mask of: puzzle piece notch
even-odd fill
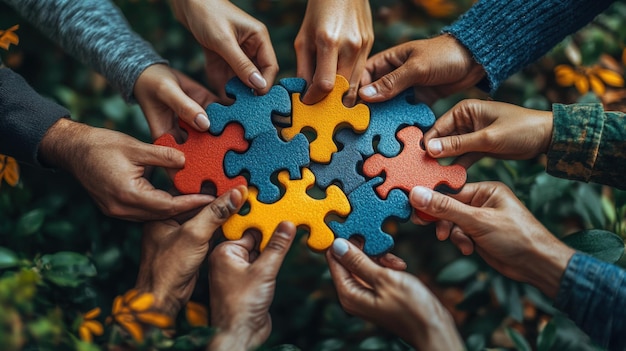
[[[242,154],[228,152],[223,160],[226,176],[236,176],[246,169],[250,175],[249,183],[258,189],[258,200],[265,203],[271,203],[277,201],[280,196],[280,189],[270,181],[272,174],[280,170],[287,169],[292,179],[301,177],[300,168],[309,165],[309,143],[306,137],[301,134],[296,135],[291,141],[285,142],[279,138],[276,131],[269,131],[258,136],[252,140],[250,146],[246,152]]]
[[[374,187],[383,182],[382,177],[376,177],[364,183],[347,196],[353,209],[344,223],[332,221],[329,225],[337,237],[347,239],[353,236],[361,236],[364,240],[364,245],[363,250],[367,255],[374,256],[379,256],[391,250],[394,245],[394,241],[391,235],[382,230],[382,226],[385,220],[391,217],[395,217],[404,220],[409,219],[411,212],[411,207],[407,195],[400,190],[395,189],[390,192],[388,197],[384,200],[379,197],[374,191]]]
[[[236,77],[228,82],[225,89],[228,95],[234,98],[234,103],[228,106],[217,103],[213,103],[208,106],[206,110],[211,123],[209,129],[210,133],[217,134],[221,133],[226,124],[233,122],[237,122],[243,125],[245,132],[245,139],[250,140],[263,133],[275,130],[272,120],[272,113],[288,116],[291,112],[291,100],[287,91],[282,86],[274,85],[267,94],[260,96],[255,95],[252,89],[248,87]]]
[[[359,173],[357,169],[363,161],[363,157],[357,149],[357,140],[361,137],[348,129],[343,129],[338,132],[335,137],[336,141],[343,145],[343,149],[333,154],[329,164],[311,164],[309,167],[315,175],[317,185],[324,189],[335,181],[339,182],[344,193],[348,195],[355,189],[367,180]]]
[[[306,105],[300,101],[300,93],[293,93],[291,97],[292,103],[292,113],[291,126],[282,129],[281,136],[288,141],[304,129],[309,128],[315,131],[317,137],[310,144],[310,153],[311,161],[326,164],[331,161],[331,155],[338,150],[334,142],[333,137],[338,130],[349,126],[357,132],[363,132],[367,129],[370,119],[369,109],[363,104],[358,104],[350,108],[343,105],[342,98],[349,88],[349,84],[344,77],[337,75],[335,87],[324,99],[313,105]]]
[[[278,180],[286,188],[285,195],[275,203],[267,204],[260,202],[257,198],[258,192],[256,188],[250,187],[248,201],[250,205],[250,212],[244,215],[235,214],[222,226],[224,235],[227,239],[234,240],[241,238],[243,232],[248,229],[258,229],[263,237],[259,248],[263,250],[266,246],[277,225],[284,220],[292,221],[296,225],[306,225],[309,229],[309,236],[307,243],[310,248],[316,251],[322,251],[330,247],[334,239],[333,233],[324,220],[328,214],[334,214],[344,217],[350,213],[351,209],[347,196],[336,186],[332,185],[326,189],[326,199],[314,199],[305,192],[315,184],[315,177],[309,169],[303,168],[302,179],[296,180],[290,180],[288,170],[281,171],[278,175]]]
[[[217,196],[221,195],[231,188],[241,185],[247,185],[247,180],[241,176],[230,178],[224,173],[223,159],[226,153],[230,150],[243,152],[248,149],[249,143],[244,138],[244,129],[240,124],[230,123],[224,129],[222,134],[216,136],[206,132],[199,132],[190,127],[180,120],[179,125],[188,135],[187,140],[179,145],[171,134],[165,134],[157,139],[153,144],[171,147],[181,151],[185,154],[185,164],[183,168],[176,172],[173,179],[174,185],[181,193],[186,194],[200,193],[203,182],[209,181],[215,185]]]
[[[389,158],[380,154],[376,154],[365,160],[363,166],[363,174],[368,177],[375,177],[384,172],[386,180],[376,188],[377,193],[385,200],[390,190],[395,188],[402,189],[408,194],[414,186],[422,186],[433,189],[444,185],[452,191],[460,190],[466,182],[466,169],[459,165],[444,166],[439,164],[437,160],[429,156],[421,146],[423,135],[422,131],[414,126],[409,126],[402,129],[397,133],[397,137],[404,145],[401,153],[394,157]]]
[[[398,130],[405,126],[412,125],[425,129],[429,128],[435,123],[435,116],[428,106],[422,103],[410,103],[414,98],[412,89],[403,92],[392,99],[383,102],[373,103],[366,103],[370,111],[370,123],[367,129],[362,135],[358,142],[358,150],[365,156],[370,156],[374,154],[373,142],[376,137],[380,137],[377,147],[378,152],[387,157],[392,157],[398,155],[401,149],[400,143],[396,140],[395,136]]]

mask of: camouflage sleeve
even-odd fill
[[[548,154],[547,173],[557,177],[609,185],[621,189],[626,189],[625,175],[626,171],[626,114],[619,112],[605,112],[601,104],[575,104],[571,105],[553,104],[554,123],[552,139]]]

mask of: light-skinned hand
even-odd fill
[[[247,197],[247,187],[240,186],[228,191],[210,203],[192,218],[182,224],[172,219],[161,221],[147,222],[144,227],[142,240],[141,259],[136,286],[136,290],[150,292],[155,295],[155,307],[174,319],[180,309],[188,302],[193,291],[198,277],[198,269],[205,260],[210,248],[210,241],[216,231],[232,214],[237,213]]]
[[[305,79],[310,84],[301,101],[306,104],[315,104],[324,98],[334,87],[337,73],[348,80],[350,87],[343,99],[343,103],[350,107],[355,104],[357,97],[357,90],[364,71],[365,63],[372,47],[374,38],[371,10],[368,0],[308,0],[303,22],[294,44],[297,57],[297,76]]]
[[[209,85],[222,99],[226,98],[224,87],[228,80],[235,75],[245,84],[256,91],[260,95],[267,93],[273,84],[279,69],[277,61],[268,31],[264,24],[249,15],[227,0],[192,0],[182,1],[174,0],[170,2],[176,17],[193,35],[198,42],[204,49],[206,71]]]
[[[556,296],[561,278],[574,251],[550,233],[527,209],[517,198],[509,188],[498,182],[467,183],[458,194],[445,195],[423,187],[415,187],[410,194],[410,202],[414,209],[443,220],[436,223],[436,235],[439,240],[449,239],[466,255],[471,254],[474,250],[492,267],[509,278],[534,285],[550,297]]]
[[[464,346],[450,314],[433,294],[415,277],[407,273],[381,267],[350,242],[343,239],[335,239],[332,247],[327,251],[326,256],[333,281],[336,287],[340,303],[347,312],[372,322],[393,332],[419,350],[463,350]]]
[[[276,277],[283,261],[295,237],[296,227],[292,222],[281,222],[277,227],[268,244],[262,252],[258,253],[259,240],[251,233],[245,233],[240,240],[224,242],[217,246],[210,256],[209,261],[210,270],[209,275],[211,325],[217,328],[217,333],[209,344],[209,350],[250,350],[260,345],[269,337],[272,325],[269,308],[273,299],[276,286]]]
[[[143,176],[147,166],[155,166],[176,169],[183,167],[185,162],[184,154],[176,149],[144,143],[125,134],[107,129],[92,127],[66,119],[61,119],[48,130],[41,141],[39,155],[43,163],[66,170],[74,175],[88,192],[99,207],[106,215],[128,220],[141,221],[163,219],[190,211],[207,204],[213,200],[212,196],[197,194],[173,196],[165,191],[157,189]]]
[[[365,72],[361,81],[359,96],[366,102],[379,102],[389,100],[410,87],[414,87],[417,99],[431,105],[438,99],[469,88],[478,83],[485,75],[484,68],[473,60],[471,53],[451,35],[445,34],[433,38],[411,41],[388,49],[374,55],[367,60]]]

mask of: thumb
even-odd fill
[[[281,265],[295,237],[296,231],[295,225],[291,222],[283,221],[277,227],[267,245],[263,250],[258,258],[253,265],[261,267],[269,276],[274,277],[277,275]]]
[[[138,163],[144,166],[150,165],[151,166],[157,166],[167,168],[183,168],[185,163],[185,157],[183,152],[171,147],[149,144],[140,142],[142,145],[135,156]]]
[[[411,75],[406,64],[404,64],[395,70],[387,74],[370,84],[364,86],[359,89],[359,96],[364,100],[368,102],[379,102],[388,100],[396,96],[415,84],[410,79],[412,75]]]
[[[264,90],[268,84],[266,80],[255,65],[237,44],[232,45],[226,45],[221,52],[222,57],[229,65],[243,83],[256,90]]]
[[[239,186],[228,191],[203,208],[196,216],[189,220],[183,225],[185,229],[199,236],[212,236],[213,232],[230,218],[233,214],[237,213],[247,198],[247,188],[244,186]]]
[[[375,287],[379,277],[382,276],[382,271],[385,269],[378,265],[363,252],[347,240],[340,238],[335,239],[331,248],[333,254],[336,260],[345,268],[350,272],[357,276],[370,286]]]
[[[202,132],[207,131],[210,125],[206,112],[198,103],[184,92],[180,86],[176,86],[175,88],[168,90],[164,96],[162,96],[163,103],[178,115],[178,117],[198,131]]]
[[[487,151],[486,146],[485,137],[482,131],[467,133],[469,134],[454,135],[431,139],[427,142],[426,147],[429,156],[437,158],[450,157],[459,156],[471,152],[483,152]]]
[[[421,186],[415,186],[410,193],[410,202],[414,209],[440,219],[450,221],[456,223],[461,228],[476,221],[476,211],[474,207],[465,204],[451,197]]]

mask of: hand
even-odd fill
[[[227,241],[216,247],[209,258],[209,277],[211,324],[219,330],[210,343],[209,350],[247,350],[252,349],[262,344],[271,333],[271,319],[268,311],[273,298],[276,284],[276,277],[286,254],[294,239],[296,231],[295,225],[290,222],[282,222],[277,227],[268,244],[262,253],[258,254],[258,242],[252,234],[248,232],[238,241]]]
[[[362,86],[359,91],[360,98],[368,102],[379,102],[388,100],[411,87],[415,87],[416,97],[427,104],[431,104],[440,98],[471,87],[478,83],[485,75],[483,67],[474,61],[470,52],[452,36],[446,34],[429,39],[411,41],[391,48],[381,52],[368,59],[366,66],[366,71],[361,81]]]
[[[561,278],[574,251],[556,238],[534,217],[504,184],[496,182],[467,183],[458,194],[444,195],[423,187],[415,187],[410,194],[410,203],[415,209],[443,220],[437,223],[436,234],[440,241],[448,238],[459,247],[464,254],[469,254],[475,249],[487,263],[504,275],[515,280],[532,284],[540,289],[548,296],[555,298]]]
[[[424,140],[428,154],[434,158],[460,156],[455,162],[468,168],[483,155],[506,159],[529,159],[547,151],[552,137],[553,120],[551,111],[541,111],[528,109],[506,103],[476,100],[463,100],[440,117],[425,135]]]
[[[205,109],[209,103],[217,101],[217,97],[199,84],[180,72],[162,64],[155,64],[144,70],[137,80],[134,89],[134,95],[141,107],[147,119],[153,140],[166,133],[173,133],[181,136],[176,119],[177,116],[195,129],[201,132],[208,130],[210,124]]]
[[[247,187],[241,186],[230,190],[205,207],[195,216],[181,225],[173,219],[146,223],[142,239],[141,259],[136,289],[153,293],[155,297],[155,307],[174,319],[180,308],[188,302],[193,291],[197,280],[199,267],[206,258],[209,248],[209,243],[214,233],[232,214],[237,213],[247,197]]]
[[[125,134],[106,129],[90,127],[67,119],[61,119],[48,130],[41,142],[39,154],[44,163],[67,170],[75,176],[86,189],[103,212],[107,215],[124,219],[138,221],[163,219],[187,212],[207,204],[213,200],[212,196],[196,194],[175,197],[164,191],[156,189],[143,175],[147,166],[158,166],[166,168],[183,168],[185,161],[183,153],[175,149],[143,143]]]
[[[191,32],[204,49],[206,70],[210,85],[214,91],[219,92],[220,98],[226,98],[224,87],[229,79],[234,75],[260,95],[267,93],[274,81],[279,69],[277,61],[267,29],[264,25],[228,1],[224,0],[189,0],[187,1],[171,1],[176,18]]]
[[[305,79],[310,85],[302,98],[304,104],[315,104],[324,98],[334,87],[337,74],[344,76],[351,85],[342,102],[351,108],[356,102],[359,83],[364,72],[365,63],[372,47],[374,38],[372,18],[369,1],[365,0],[310,0],[307,4],[307,8],[303,22],[295,41],[295,46],[297,58],[297,76]]]
[[[341,305],[348,313],[358,316],[390,330],[419,350],[463,350],[464,347],[450,314],[423,284],[415,277],[407,273],[393,270],[379,266],[355,246],[343,239],[336,239],[332,247],[326,254],[332,278],[335,284]]]

